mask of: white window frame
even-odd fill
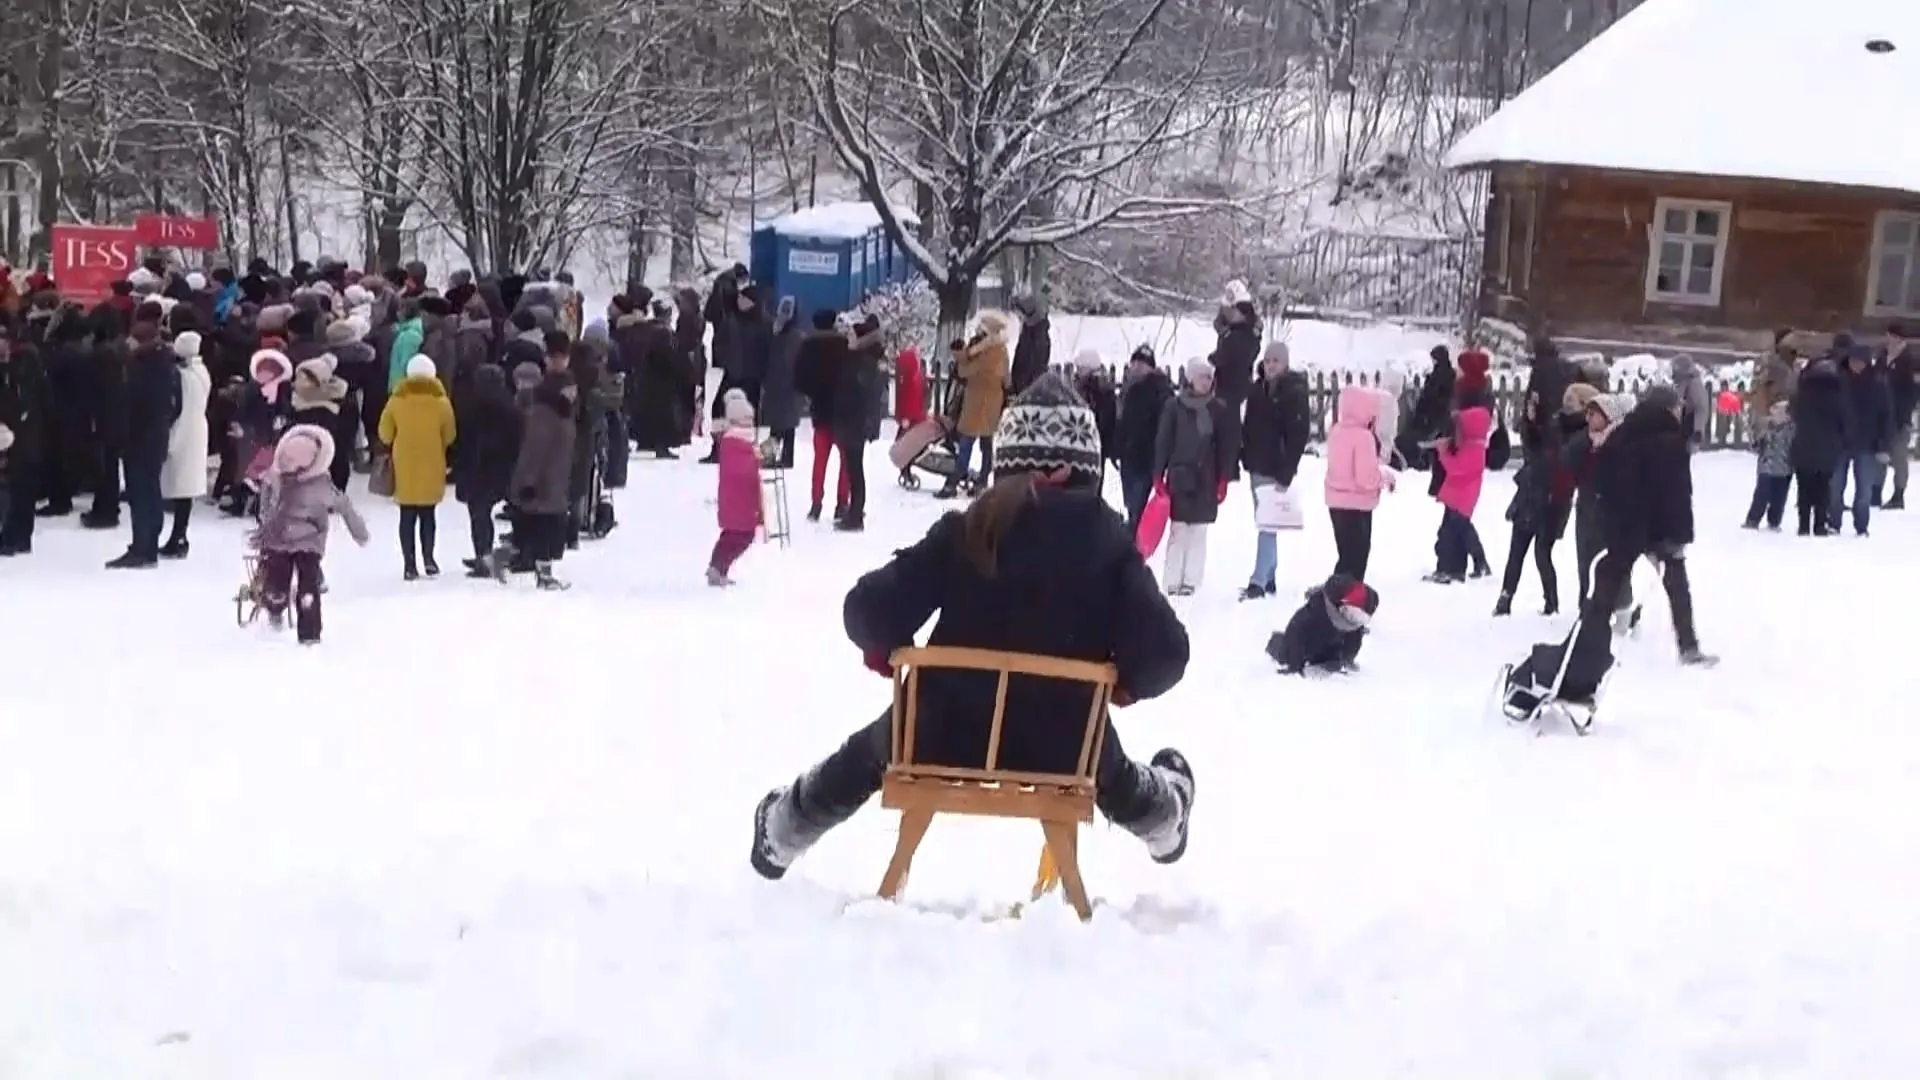
[[[1869,250],[1868,278],[1863,310],[1865,315],[1872,317],[1920,317],[1920,309],[1902,306],[1885,307],[1876,303],[1875,299],[1879,292],[1881,264],[1884,255],[1883,242],[1884,226],[1891,221],[1904,220],[1914,231],[1914,238],[1907,249],[1907,289],[1902,289],[1902,296],[1910,291],[1912,279],[1920,273],[1920,213],[1887,210],[1878,212],[1875,216]]]
[[[1645,279],[1645,299],[1651,303],[1707,307],[1720,306],[1729,253],[1733,206],[1731,202],[1663,197],[1656,200],[1653,217],[1648,227],[1648,258]],[[1661,291],[1658,287],[1661,248],[1668,235],[1664,230],[1665,217],[1669,211],[1687,212],[1690,216],[1699,210],[1719,214],[1719,232],[1714,238],[1715,257],[1709,294]],[[1690,247],[1704,238],[1692,234],[1685,234]]]

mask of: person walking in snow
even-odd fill
[[[206,494],[208,489],[209,439],[208,406],[212,391],[211,377],[201,355],[204,340],[198,332],[188,331],[177,335],[172,346],[178,361],[180,388],[179,412],[170,429],[166,461],[161,478],[161,495],[171,515],[171,528],[168,539],[158,552],[162,558],[185,558],[190,551],[188,528],[194,501]]]
[[[522,417],[501,367],[490,363],[476,368],[464,396],[455,402],[456,430],[461,434],[455,446],[453,470],[456,498],[467,507],[473,556],[464,562],[469,578],[494,577],[495,573],[491,560],[495,545],[494,510],[507,499],[521,440]]]
[[[1268,343],[1260,362],[1260,377],[1247,396],[1239,451],[1257,511],[1265,487],[1277,487],[1283,494],[1291,489],[1311,435],[1310,391],[1304,374],[1290,370],[1290,351],[1285,341]],[[1255,561],[1250,581],[1239,598],[1248,600],[1274,595],[1278,565],[1277,535],[1270,530],[1257,531]]]
[[[1566,465],[1575,483],[1575,493],[1573,522],[1579,586],[1579,603],[1583,611],[1591,593],[1591,576],[1595,560],[1605,548],[1604,510],[1601,506],[1594,485],[1594,460],[1597,450],[1604,444],[1609,432],[1632,411],[1637,401],[1632,395],[1601,393],[1590,399],[1583,413],[1584,427],[1568,437],[1564,450]],[[1630,579],[1622,585],[1623,591],[1617,602],[1616,611],[1628,610],[1633,602]]]
[[[954,375],[961,385],[954,473],[934,497],[947,500],[960,494],[962,486],[976,486],[970,474],[975,446],[983,446],[981,476],[991,475],[993,464],[993,436],[1005,405],[1010,363],[1007,334],[1010,324],[1005,312],[985,311],[978,317],[979,329],[971,341],[953,343]]]
[[[1143,344],[1135,349],[1129,359],[1122,385],[1116,421],[1114,457],[1120,474],[1123,502],[1129,527],[1136,530],[1156,483],[1154,466],[1161,413],[1173,399],[1175,391],[1166,373],[1157,367],[1152,346]]]
[[[1423,445],[1434,451],[1436,469],[1442,478],[1436,498],[1444,509],[1435,546],[1437,568],[1423,579],[1440,585],[1463,582],[1471,570],[1477,575],[1484,560],[1484,550],[1472,519],[1484,482],[1490,433],[1495,422],[1490,405],[1466,404],[1456,412],[1454,435]]]
[[[513,372],[522,414],[522,436],[511,479],[510,500],[513,514],[515,561],[530,563],[540,590],[559,590],[569,587],[554,576],[553,565],[565,555],[569,512],[569,483],[577,430],[575,415],[577,389],[563,373],[542,373],[534,365],[522,365]],[[496,573],[504,574],[508,564],[496,553]]]
[[[729,572],[738,559],[751,547],[764,518],[756,417],[744,391],[736,387],[723,395],[726,429],[721,433],[717,492],[719,535],[712,549],[706,576],[708,586],[723,587],[734,585]]]
[[[1797,536],[1829,536],[1829,505],[1834,476],[1834,463],[1844,455],[1845,425],[1842,383],[1837,366],[1833,359],[1824,357],[1812,360],[1799,375],[1795,391],[1789,403],[1789,414],[1796,432],[1789,454],[1797,491]]]
[[[844,603],[845,629],[869,670],[891,679],[890,657],[934,617],[928,645],[1013,651],[1115,665],[1118,677],[1111,701],[1116,708],[1162,695],[1182,680],[1190,656],[1186,629],[1157,589],[1127,530],[1095,489],[1100,468],[1095,419],[1060,376],[1048,372],[1007,408],[998,431],[994,483],[962,513],[945,514],[924,537],[854,584]],[[861,726],[825,759],[763,797],[755,810],[751,866],[763,877],[777,881],[831,829],[847,820],[879,790],[890,756],[892,710]],[[1118,724],[1110,725],[1094,766],[1096,806],[1110,821],[1142,841],[1156,863],[1174,863],[1184,855],[1195,788],[1192,769],[1179,751],[1164,748],[1143,764],[1126,756]],[[1016,678],[1007,693],[999,767],[1030,772],[1072,772],[1081,753],[1082,731],[1060,718],[1088,716],[1091,689],[1068,681]],[[980,766],[998,681],[993,673],[931,672],[918,681],[916,757],[929,765]]]
[[[304,645],[318,644],[322,633],[323,562],[333,514],[342,516],[355,543],[364,547],[370,540],[368,527],[344,492],[334,486],[329,472],[337,449],[331,431],[316,425],[298,425],[288,430],[279,442],[262,491],[261,521],[249,541],[261,554],[261,575],[265,607],[272,629],[282,629],[291,599],[298,642]]]
[[[1515,491],[1505,514],[1510,524],[1510,542],[1494,617],[1511,615],[1512,600],[1518,588],[1528,550],[1532,550],[1544,601],[1542,614],[1550,616],[1559,612],[1558,578],[1552,550],[1563,535],[1571,517],[1577,482],[1566,461],[1566,440],[1586,427],[1585,409],[1601,392],[1588,383],[1567,383],[1559,399],[1538,407],[1530,397],[1525,406],[1530,411],[1544,411],[1546,416],[1525,416],[1522,431],[1523,463],[1514,476]]]
[[[1156,441],[1155,473],[1170,498],[1170,523],[1163,583],[1169,596],[1192,596],[1203,582],[1207,555],[1207,529],[1216,519],[1239,454],[1239,419],[1232,406],[1214,395],[1214,368],[1207,360],[1193,359],[1186,366],[1187,385],[1162,412]]]
[[[406,364],[406,377],[394,388],[380,419],[379,436],[392,458],[395,503],[401,508],[399,530],[405,581],[417,581],[423,570],[430,579],[440,575],[436,557],[437,507],[446,495],[449,450],[455,442],[457,427],[453,408],[432,361],[424,356],[415,356]]]
[[[132,540],[126,552],[106,565],[111,569],[145,569],[157,565],[165,512],[162,485],[172,428],[181,411],[181,377],[172,347],[160,338],[158,305],[146,304],[139,310],[131,332],[132,349],[127,376],[127,440],[123,459],[128,507],[132,520]]]
[[[1890,460],[1889,450],[1896,431],[1890,391],[1882,375],[1870,366],[1870,357],[1865,347],[1848,342],[1840,367],[1842,435],[1841,453],[1835,469],[1828,502],[1828,528],[1836,534],[1843,528],[1848,472],[1853,478],[1852,516],[1855,535],[1865,537],[1868,533],[1872,492],[1877,488],[1880,469]]]

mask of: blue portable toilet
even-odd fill
[[[878,213],[866,202],[817,204],[774,219],[756,228],[750,245],[754,258],[749,270],[777,304],[778,297],[793,296],[801,319],[822,308],[851,310],[872,293],[892,284],[904,284],[910,276],[907,262],[887,239]],[[904,226],[917,228],[918,218],[898,206],[894,211]]]

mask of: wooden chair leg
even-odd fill
[[[877,895],[888,900],[895,900],[904,886],[913,859],[931,824],[934,815],[931,810],[910,809],[902,811],[895,848]]]
[[[1092,905],[1080,872],[1077,847],[1078,825],[1072,822],[1042,821],[1042,829],[1068,901],[1083,922],[1092,919]]]

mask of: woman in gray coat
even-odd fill
[[[525,363],[514,372],[523,414],[523,435],[509,487],[509,503],[513,510],[514,542],[519,561],[531,562],[540,589],[566,588],[553,576],[552,563],[563,556],[567,538],[570,486],[577,427],[575,419],[576,388],[564,372],[537,378],[539,370]],[[507,565],[496,558],[497,567]]]

